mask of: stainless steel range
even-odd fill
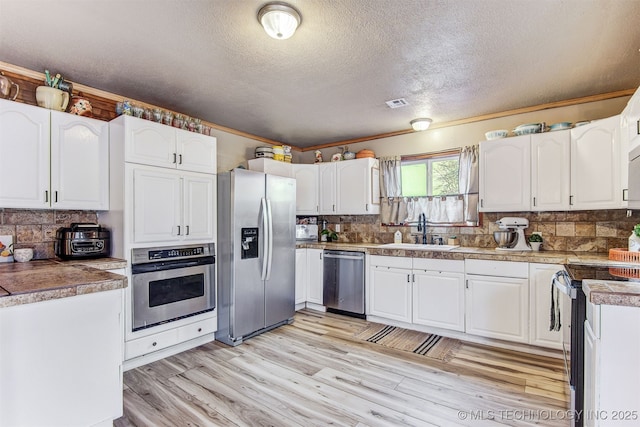
[[[137,248],[132,250],[132,269],[133,331],[211,311],[215,308],[215,244],[206,244],[171,247]]]

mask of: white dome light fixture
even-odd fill
[[[291,37],[301,23],[301,16],[295,9],[287,4],[278,2],[272,2],[264,5],[258,12],[258,20],[261,24],[268,35],[274,39],[283,40]]]
[[[414,131],[423,131],[428,129],[432,122],[432,119],[428,118],[416,118],[418,119],[411,120],[410,123]]]

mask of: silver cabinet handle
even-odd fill
[[[365,204],[365,210],[368,211],[368,204],[369,203]]]
[[[480,199],[480,206],[483,207],[484,207],[483,204],[483,199]]]
[[[173,153],[173,162],[174,164],[177,163],[177,154],[175,153]]]
[[[48,203],[49,201],[48,194],[48,190],[45,190],[45,203]]]
[[[181,228],[179,224],[177,227],[177,234],[178,236],[181,235]]]
[[[58,193],[57,189],[54,193],[54,203],[57,203],[58,201]]]
[[[182,160],[182,154],[180,154],[179,157],[179,162],[177,163],[181,164],[183,163]]]
[[[410,281],[410,274],[407,274],[407,283],[411,282]]]
[[[573,197],[575,196],[571,195],[570,194],[569,204],[572,205],[573,205]]]
[[[536,206],[536,197],[533,197],[533,206]]]

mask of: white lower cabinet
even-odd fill
[[[76,426],[111,425],[113,420],[122,416],[122,375],[123,339],[122,306],[123,290],[112,290],[4,308],[0,309],[0,426]]]
[[[528,343],[529,339],[528,326],[529,314],[528,263],[496,261],[466,260],[466,305],[465,310],[466,332],[470,334],[522,343]],[[498,272],[502,273],[497,277]]]
[[[465,296],[464,261],[432,260],[415,258],[412,279],[412,323],[417,324],[464,332],[465,328]],[[417,264],[424,261],[430,261],[435,265],[419,270]]]
[[[323,249],[307,249],[307,270],[308,276],[307,301],[316,304],[323,305]]]
[[[599,305],[587,302],[587,318],[583,327],[585,331],[584,362],[584,425],[597,427],[620,426],[638,426],[640,422],[640,351],[640,308],[623,306]]]
[[[412,269],[412,262],[411,258],[371,256],[370,261],[371,265],[369,275],[367,315],[375,316],[408,323],[412,322],[412,285],[411,281]]]
[[[304,307],[307,297],[306,295],[307,283],[306,277],[307,273],[307,249],[301,248],[296,249],[295,266],[295,303],[297,307],[301,303]]]
[[[563,270],[562,265],[554,264],[544,264],[530,263],[529,268],[529,343],[538,346],[556,349],[562,349],[562,331],[550,331],[551,293],[551,283],[553,275],[558,271]],[[566,311],[566,307],[562,306],[560,312],[561,323],[571,321],[567,317],[571,313]],[[561,302],[565,298],[560,298]]]

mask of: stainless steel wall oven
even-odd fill
[[[137,248],[132,250],[132,285],[133,331],[149,327],[214,310],[215,306],[215,245],[211,243],[207,244],[171,247]]]

